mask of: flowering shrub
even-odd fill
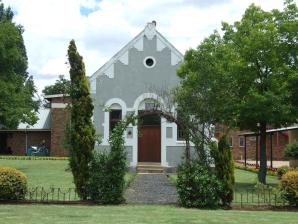
[[[236,164],[235,162],[235,168],[248,171],[256,173],[260,172],[259,171],[257,168],[248,166],[244,167],[246,166],[237,164],[238,162],[239,164],[238,160]],[[277,174],[277,168],[272,168],[268,167],[267,170],[267,175],[276,176]]]

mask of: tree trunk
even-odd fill
[[[186,145],[185,152],[186,161],[189,165],[190,161],[190,143],[189,138],[189,134],[187,131],[186,140],[185,138],[186,142]]]
[[[260,166],[258,175],[258,179],[260,183],[265,184],[266,184],[267,163],[266,146],[266,122],[261,122],[260,125]]]

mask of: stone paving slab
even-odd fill
[[[176,204],[178,200],[178,197],[175,186],[168,179],[165,174],[138,174],[135,178],[134,182],[131,185],[126,191],[125,194],[126,203],[131,204]]]

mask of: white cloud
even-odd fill
[[[53,83],[59,74],[65,74],[68,78],[67,56],[66,58],[68,44],[71,39],[75,39],[80,53],[84,58],[86,66],[87,75],[91,75],[113,55],[143,29],[146,23],[153,20],[157,20],[157,29],[175,46],[183,53],[191,47],[195,47],[215,29],[220,29],[222,21],[232,22],[240,19],[247,7],[252,3],[259,5],[265,10],[283,7],[283,0],[176,0],[154,0],[148,1],[130,0],[34,0],[2,0],[6,6],[10,5],[16,13],[15,21],[25,27],[24,37],[29,63],[29,73],[34,76],[35,82],[40,93],[44,86]]]

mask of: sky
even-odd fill
[[[90,76],[133,38],[144,29],[145,25],[153,20],[157,22],[157,30],[164,36],[183,54],[187,49],[194,48],[215,30],[220,30],[222,21],[230,23],[240,20],[246,8],[253,3],[268,11],[275,8],[283,9],[283,0],[2,0],[5,6],[10,6],[15,14],[14,21],[24,27],[25,31],[23,35],[28,57],[28,73],[33,76],[39,95],[45,86],[53,84],[60,74],[64,75],[69,79],[69,67],[67,63],[67,50],[70,39],[75,39],[79,53],[83,56],[86,68],[87,76]]]

